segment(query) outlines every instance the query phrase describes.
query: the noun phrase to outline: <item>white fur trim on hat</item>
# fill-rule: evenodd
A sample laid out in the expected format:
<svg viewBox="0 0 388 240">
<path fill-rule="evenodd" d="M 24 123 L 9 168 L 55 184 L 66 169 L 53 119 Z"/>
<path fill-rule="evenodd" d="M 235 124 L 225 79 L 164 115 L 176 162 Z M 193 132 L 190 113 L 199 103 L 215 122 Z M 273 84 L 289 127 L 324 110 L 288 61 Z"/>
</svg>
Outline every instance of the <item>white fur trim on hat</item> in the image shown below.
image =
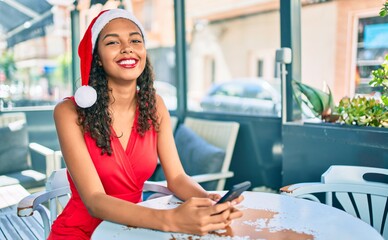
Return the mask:
<svg viewBox="0 0 388 240">
<path fill-rule="evenodd" d="M 135 23 L 140 30 L 144 40 L 144 44 L 146 42 L 145 39 L 145 32 L 141 24 L 137 18 L 132 14 L 126 10 L 122 9 L 112 9 L 101 14 L 98 18 L 94 24 L 92 28 L 92 51 L 93 51 L 99 34 L 106 24 L 110 22 L 111 20 L 119 18 L 124 18 L 129 20 Z"/>
</svg>

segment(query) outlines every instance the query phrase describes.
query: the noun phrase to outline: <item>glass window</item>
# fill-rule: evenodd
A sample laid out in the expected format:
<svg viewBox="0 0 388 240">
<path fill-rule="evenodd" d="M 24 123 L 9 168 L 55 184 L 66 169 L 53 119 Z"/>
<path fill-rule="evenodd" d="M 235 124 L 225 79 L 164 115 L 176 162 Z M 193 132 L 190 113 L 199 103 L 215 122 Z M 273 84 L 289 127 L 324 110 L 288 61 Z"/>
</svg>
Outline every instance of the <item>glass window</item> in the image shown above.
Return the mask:
<svg viewBox="0 0 388 240">
<path fill-rule="evenodd" d="M 177 86 L 175 73 L 176 69 L 175 62 L 175 41 L 174 18 L 174 5 L 173 0 L 165 0 L 161 1 L 153 0 L 146 0 L 142 1 L 131 1 L 134 13 L 145 26 L 146 27 L 147 41 L 147 53 L 151 61 L 155 74 L 155 83 L 154 85 L 158 94 L 162 97 L 166 105 L 169 110 L 176 110 L 177 106 Z"/>
<path fill-rule="evenodd" d="M 0 38 L 0 105 L 2 109 L 11 109 L 15 107 L 53 105 L 64 98 L 73 94 L 72 77 L 72 70 L 70 14 L 74 8 L 73 1 L 39 1 L 39 5 L 34 1 L 20 1 L 20 4 L 25 4 L 32 11 L 25 15 L 20 13 L 20 9 L 14 8 L 5 1 L 0 1 L 0 31 L 5 38 Z M 174 7 L 173 0 L 158 1 L 154 0 L 132 1 L 116 1 L 90 1 L 90 5 L 87 1 L 78 1 L 77 10 L 79 10 L 79 29 L 81 38 L 89 23 L 101 10 L 120 7 L 134 12 L 146 29 L 147 39 L 147 50 L 155 72 L 157 91 L 164 99 L 169 110 L 175 110 L 177 105 L 176 91 L 175 60 Z M 80 76 L 75 76 L 74 83 L 80 85 Z M 11 10 L 9 17 L 5 16 L 7 8 Z M 79 56 L 73 56 L 75 60 Z"/>
<path fill-rule="evenodd" d="M 280 79 L 275 76 L 276 71 L 275 56 L 276 49 L 280 48 L 280 29 L 279 0 L 258 1 L 244 0 L 216 0 L 212 1 L 198 0 L 185 0 L 186 31 L 188 50 L 187 73 L 188 81 L 187 85 L 188 105 L 188 110 L 199 111 L 218 112 L 232 114 L 271 116 L 280 116 Z"/>
<path fill-rule="evenodd" d="M 380 67 L 384 60 L 385 55 L 388 54 L 388 18 L 383 18 L 379 16 L 375 17 L 361 17 L 358 19 L 357 50 L 356 62 L 355 85 L 355 94 L 371 94 L 380 89 L 373 88 L 368 84 L 372 76 L 371 72 Z"/>
<path fill-rule="evenodd" d="M 378 0 L 350 0 L 348 1 L 302 1 L 301 22 L 301 28 L 302 36 L 301 40 L 302 56 L 302 82 L 314 87 L 327 91 L 327 86 L 331 89 L 336 104 L 345 96 L 352 97 L 359 94 L 370 96 L 378 89 L 373 89 L 368 85 L 371 78 L 371 71 L 379 67 L 384 62 L 384 57 L 388 52 L 387 36 L 388 26 L 388 18 L 383 18 L 378 16 L 379 12 L 382 7 L 382 1 Z"/>
<path fill-rule="evenodd" d="M 72 1 L 55 1 L 55 5 L 48 1 L 15 1 L 15 4 L 8 5 L 9 1 L 0 1 L 1 16 L 0 23 L 0 108 L 3 110 L 18 107 L 53 105 L 60 100 L 67 96 L 71 95 L 72 90 L 71 77 L 71 49 L 70 10 L 72 6 Z"/>
</svg>

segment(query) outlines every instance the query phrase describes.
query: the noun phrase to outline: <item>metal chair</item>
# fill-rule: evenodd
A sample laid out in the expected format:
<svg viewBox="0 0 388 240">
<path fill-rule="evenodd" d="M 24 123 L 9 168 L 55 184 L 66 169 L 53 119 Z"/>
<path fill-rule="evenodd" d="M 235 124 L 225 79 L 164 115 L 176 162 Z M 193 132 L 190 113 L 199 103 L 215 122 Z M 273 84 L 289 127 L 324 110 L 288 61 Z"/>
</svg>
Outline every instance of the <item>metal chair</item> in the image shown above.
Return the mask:
<svg viewBox="0 0 388 240">
<path fill-rule="evenodd" d="M 46 189 L 43 191 L 37 192 L 24 198 L 18 203 L 17 210 L 17 215 L 20 217 L 29 217 L 33 215 L 34 211 L 37 211 L 40 215 L 43 225 L 35 224 L 35 229 L 33 230 L 37 232 L 37 235 L 44 235 L 46 240 L 51 230 L 51 226 L 53 222 L 69 201 L 71 194 L 66 172 L 67 172 L 66 167 L 58 170 L 54 170 L 48 179 L 46 185 Z M 169 194 L 169 190 L 163 186 L 147 183 L 145 185 L 145 189 L 151 189 L 155 192 L 160 192 L 165 194 Z M 57 156 L 61 156 L 58 150 Z"/>
<path fill-rule="evenodd" d="M 281 194 L 307 199 L 318 202 L 323 202 L 328 205 L 341 208 L 348 213 L 364 221 L 372 226 L 386 239 L 388 239 L 388 222 L 387 218 L 388 212 L 388 169 L 368 167 L 354 166 L 332 165 L 326 172 L 322 174 L 321 182 L 299 183 L 283 187 L 280 190 Z M 323 196 L 318 195 L 323 193 Z"/>
<path fill-rule="evenodd" d="M 46 240 L 50 232 L 52 223 L 56 218 L 58 214 L 68 202 L 70 198 L 70 189 L 66 174 L 66 169 L 65 168 L 57 170 L 54 170 L 48 179 L 46 183 L 46 190 L 44 191 L 37 192 L 26 197 L 19 202 L 17 208 L 17 215 L 20 217 L 28 217 L 33 215 L 34 211 L 38 211 L 42 219 L 43 223 L 43 229 L 45 238 Z M 48 203 L 48 209 L 44 204 Z M 35 229 L 38 231 L 43 231 L 40 229 Z"/>
<path fill-rule="evenodd" d="M 0 114 L 0 134 L 2 142 L 0 146 L 0 186 L 4 186 L 16 184 L 20 184 L 27 189 L 44 186 L 46 179 L 54 169 L 57 169 L 57 164 L 54 155 L 54 151 L 37 143 L 30 143 L 29 140 L 27 121 L 25 113 L 19 112 L 14 113 L 4 113 Z M 44 157 L 46 168 L 46 172 L 42 173 L 34 169 L 33 158 L 30 156 L 33 151 Z"/>
<path fill-rule="evenodd" d="M 218 180 L 218 182 L 215 190 L 224 190 L 226 179 L 234 176 L 233 172 L 229 170 L 230 165 L 239 129 L 239 123 L 230 121 L 220 121 L 200 119 L 186 117 L 184 123 L 188 127 L 200 136 L 209 143 L 222 149 L 225 151 L 225 157 L 221 169 L 220 173 L 212 173 L 199 175 L 195 176 L 190 176 L 199 183 L 204 182 L 215 180 Z"/>
</svg>

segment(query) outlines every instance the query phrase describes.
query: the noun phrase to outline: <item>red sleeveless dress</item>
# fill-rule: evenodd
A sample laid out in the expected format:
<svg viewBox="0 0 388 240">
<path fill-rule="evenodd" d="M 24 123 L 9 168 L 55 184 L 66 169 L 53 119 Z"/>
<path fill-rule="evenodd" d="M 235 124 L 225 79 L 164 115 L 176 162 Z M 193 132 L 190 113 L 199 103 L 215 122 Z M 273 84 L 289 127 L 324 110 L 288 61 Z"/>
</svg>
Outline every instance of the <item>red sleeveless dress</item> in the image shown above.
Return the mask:
<svg viewBox="0 0 388 240">
<path fill-rule="evenodd" d="M 111 156 L 100 154 L 101 149 L 97 147 L 95 142 L 88 133 L 83 134 L 89 152 L 98 173 L 101 181 L 107 194 L 130 202 L 137 203 L 141 201 L 142 191 L 145 182 L 153 173 L 157 164 L 157 134 L 154 128 L 146 132 L 143 137 L 138 134 L 136 130 L 138 114 L 137 110 L 129 141 L 125 150 L 123 148 L 112 127 L 111 130 L 113 136 L 111 138 L 112 152 Z M 92 217 L 88 212 L 79 195 L 69 174 L 67 174 L 70 185 L 72 196 L 69 202 L 66 206 L 63 211 L 53 223 L 49 239 L 57 240 L 58 239 L 89 239 L 95 229 L 103 220 Z"/>
</svg>

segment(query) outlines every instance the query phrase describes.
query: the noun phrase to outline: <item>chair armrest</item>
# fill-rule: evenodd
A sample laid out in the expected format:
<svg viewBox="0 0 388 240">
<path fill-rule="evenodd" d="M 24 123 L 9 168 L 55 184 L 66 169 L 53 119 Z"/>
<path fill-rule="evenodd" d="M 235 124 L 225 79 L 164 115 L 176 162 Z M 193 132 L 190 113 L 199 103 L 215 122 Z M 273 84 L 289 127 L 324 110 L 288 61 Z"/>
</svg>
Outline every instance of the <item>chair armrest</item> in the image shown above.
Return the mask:
<svg viewBox="0 0 388 240">
<path fill-rule="evenodd" d="M 282 193 L 289 194 L 293 194 L 294 192 L 303 191 L 309 191 L 309 192 L 314 189 L 321 187 L 323 184 L 319 182 L 307 182 L 303 183 L 300 183 L 288 185 L 280 188 L 280 192 Z"/>
<path fill-rule="evenodd" d="M 30 216 L 32 215 L 34 210 L 37 210 L 37 207 L 44 202 L 47 202 L 49 199 L 69 194 L 70 192 L 70 188 L 68 187 L 62 187 L 64 188 L 59 188 L 54 190 L 37 192 L 28 196 L 27 196 L 21 200 L 18 204 L 17 209 L 17 215 L 20 217 L 25 217 Z"/>
<path fill-rule="evenodd" d="M 193 180 L 199 183 L 205 182 L 222 179 L 229 178 L 234 176 L 233 172 L 227 171 L 229 172 L 214 173 L 195 175 L 189 177 L 193 179 Z M 171 193 L 171 192 L 167 187 L 167 181 L 146 181 L 143 188 L 144 191 L 148 191 L 161 192 L 166 191 L 165 189 Z"/>
<path fill-rule="evenodd" d="M 305 183 L 299 183 L 286 186 L 280 188 L 280 193 L 284 195 L 287 195 L 299 198 L 309 199 L 310 200 L 321 203 L 321 202 L 313 193 L 323 192 L 325 187 L 323 183 L 317 182 L 307 182 Z"/>
<path fill-rule="evenodd" d="M 150 199 L 166 195 L 173 195 L 173 194 L 167 187 L 167 181 L 146 181 L 144 185 L 143 190 L 145 192 L 153 192 L 157 193 L 154 195 L 150 195 L 153 196 L 148 198 L 149 199 Z M 190 176 L 193 180 L 199 183 L 228 178 L 233 177 L 234 173 L 229 171 L 230 172 L 213 173 L 205 174 Z"/>
<path fill-rule="evenodd" d="M 167 187 L 167 182 L 165 181 L 146 181 L 144 184 L 143 191 L 149 191 L 161 193 L 169 195 L 173 194 Z"/>
<path fill-rule="evenodd" d="M 226 172 L 214 173 L 212 173 L 196 175 L 190 176 L 193 180 L 199 183 L 211 181 L 216 180 L 229 178 L 234 176 L 234 173 L 230 171 Z"/>
<path fill-rule="evenodd" d="M 30 143 L 29 146 L 29 148 L 33 151 L 38 153 L 45 157 L 46 167 L 46 176 L 50 176 L 53 170 L 59 169 L 61 164 L 60 159 L 55 155 L 55 151 L 49 148 L 37 143 Z"/>
<path fill-rule="evenodd" d="M 18 203 L 17 210 L 17 215 L 20 217 L 27 217 L 33 214 L 35 210 L 38 211 L 42 219 L 44 231 L 45 239 L 48 236 L 51 228 L 51 224 L 53 220 L 53 218 L 50 219 L 49 214 L 52 218 L 52 213 L 44 206 L 42 204 L 43 202 L 47 202 L 49 199 L 66 195 L 70 193 L 70 189 L 68 186 L 53 190 L 47 191 L 38 192 L 30 195 L 24 198 Z"/>
<path fill-rule="evenodd" d="M 167 182 L 165 181 L 157 181 L 159 182 L 151 181 L 146 181 L 144 184 L 143 188 L 143 192 L 151 192 L 151 193 L 147 198 L 147 200 L 169 195 L 173 195 L 173 191 L 172 193 L 167 187 Z"/>
</svg>

